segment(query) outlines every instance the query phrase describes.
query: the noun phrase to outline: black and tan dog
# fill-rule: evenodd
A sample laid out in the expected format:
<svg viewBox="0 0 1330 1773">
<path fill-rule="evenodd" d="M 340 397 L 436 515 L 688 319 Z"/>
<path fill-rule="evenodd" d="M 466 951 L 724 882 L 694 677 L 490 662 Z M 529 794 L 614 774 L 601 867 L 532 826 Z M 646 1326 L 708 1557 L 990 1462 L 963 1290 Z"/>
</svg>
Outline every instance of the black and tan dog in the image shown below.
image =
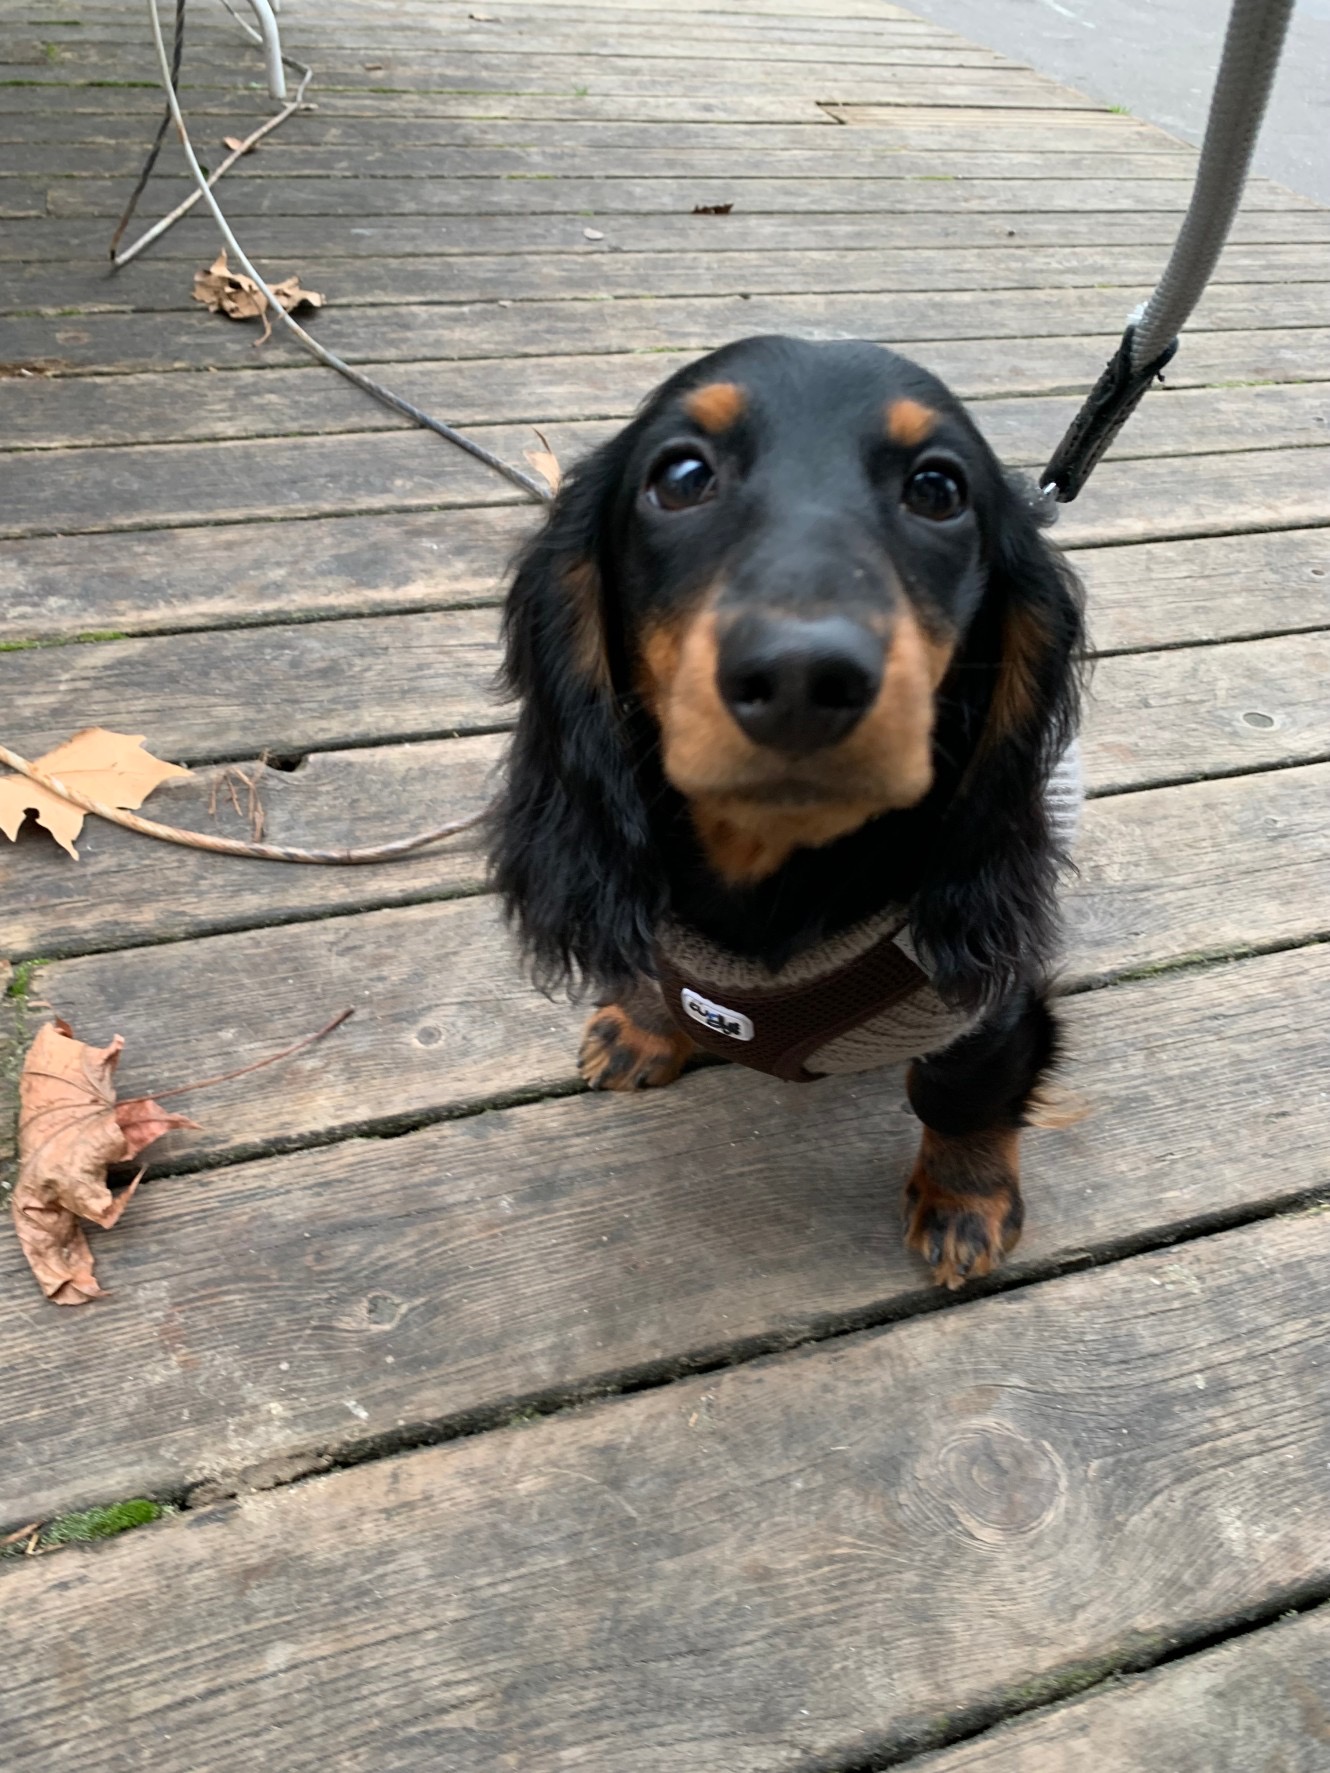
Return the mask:
<svg viewBox="0 0 1330 1773">
<path fill-rule="evenodd" d="M 1081 623 L 1075 579 L 1040 533 L 1032 497 L 1007 478 L 960 403 L 929 373 L 876 345 L 767 338 L 739 341 L 667 380 L 623 431 L 575 469 L 518 565 L 506 615 L 507 683 L 523 702 L 493 836 L 494 872 L 543 984 L 584 977 L 599 993 L 580 1059 L 592 1087 L 623 1089 L 672 1082 L 698 1045 L 794 1078 L 874 1064 L 895 1012 L 906 1031 L 909 1097 L 925 1128 L 906 1196 L 907 1239 L 949 1287 L 995 1266 L 1021 1232 L 1018 1135 L 1056 1048 L 1046 984 L 1056 944 L 1056 889 L 1063 842 L 1049 802 L 1049 783 L 1074 738 Z"/>
</svg>

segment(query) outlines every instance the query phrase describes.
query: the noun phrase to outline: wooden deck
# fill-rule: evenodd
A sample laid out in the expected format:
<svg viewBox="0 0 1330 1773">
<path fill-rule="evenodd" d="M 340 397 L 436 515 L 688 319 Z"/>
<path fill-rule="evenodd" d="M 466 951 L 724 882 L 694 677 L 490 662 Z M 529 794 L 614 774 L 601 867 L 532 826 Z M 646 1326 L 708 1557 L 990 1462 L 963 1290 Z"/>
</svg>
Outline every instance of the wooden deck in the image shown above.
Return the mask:
<svg viewBox="0 0 1330 1773">
<path fill-rule="evenodd" d="M 1029 1139 L 1027 1235 L 1001 1277 L 944 1300 L 900 1246 L 896 1199 L 915 1134 L 895 1076 L 828 1081 L 812 1092 L 712 1069 L 642 1100 L 581 1094 L 573 1062 L 579 1012 L 533 995 L 515 966 L 471 845 L 368 871 L 282 868 L 171 849 L 89 822 L 77 867 L 35 833 L 0 849 L 4 1076 L 49 1003 L 91 1040 L 126 1035 L 126 1094 L 257 1060 L 351 1004 L 354 1020 L 295 1062 L 198 1097 L 202 1133 L 175 1136 L 97 1263 L 113 1297 L 80 1312 L 43 1307 L 8 1236 L 0 1238 L 0 1531 L 139 1496 L 176 1512 L 102 1547 L 0 1560 L 0 1760 L 12 1772 L 846 1773 L 908 1764 L 933 1773 L 1325 1773 L 1330 1757 L 1330 1090 L 1330 210 L 1258 181 L 1179 359 L 1059 529 L 1087 583 L 1098 662 L 1066 1010 L 1085 1123 Z M 698 350 L 764 329 L 893 342 L 949 378 L 1008 461 L 1038 467 L 1160 266 L 1190 189 L 1190 149 L 878 0 L 290 0 L 283 35 L 317 71 L 315 102 L 224 181 L 225 208 L 264 267 L 328 294 L 318 336 L 519 461 L 541 427 L 563 460 L 613 429 L 654 382 Z M 105 247 L 158 112 L 143 7 L 128 0 L 0 0 L 0 360 L 42 372 L 0 380 L 0 738 L 31 756 L 93 721 L 136 733 L 198 775 L 153 797 L 155 816 L 245 834 L 225 796 L 208 812 L 218 768 L 271 754 L 262 797 L 277 841 L 371 843 L 481 804 L 507 716 L 490 693 L 504 561 L 533 518 L 504 482 L 299 356 L 190 302 L 216 238 L 196 216 L 113 280 Z M 258 59 L 219 10 L 190 7 L 184 96 L 203 152 L 269 112 Z M 179 154 L 167 150 L 144 220 L 184 194 Z"/>
</svg>

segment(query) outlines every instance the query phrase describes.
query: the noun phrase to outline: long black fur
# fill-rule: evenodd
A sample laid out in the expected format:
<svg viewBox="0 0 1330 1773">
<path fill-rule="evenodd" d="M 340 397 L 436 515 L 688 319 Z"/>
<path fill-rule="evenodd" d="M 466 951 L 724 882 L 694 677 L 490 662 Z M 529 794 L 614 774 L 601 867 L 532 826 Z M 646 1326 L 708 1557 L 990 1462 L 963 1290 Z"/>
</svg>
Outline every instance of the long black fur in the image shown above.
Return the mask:
<svg viewBox="0 0 1330 1773">
<path fill-rule="evenodd" d="M 503 684 L 521 705 L 503 788 L 491 820 L 491 875 L 519 929 L 537 981 L 548 989 L 577 980 L 611 988 L 650 968 L 651 936 L 664 895 L 647 811 L 631 761 L 616 693 L 577 668 L 575 619 L 568 589 L 569 576 L 592 565 L 598 578 L 606 565 L 605 508 L 617 485 L 626 448 L 622 435 L 595 452 L 568 475 L 545 524 L 518 557 L 505 613 Z"/>
</svg>

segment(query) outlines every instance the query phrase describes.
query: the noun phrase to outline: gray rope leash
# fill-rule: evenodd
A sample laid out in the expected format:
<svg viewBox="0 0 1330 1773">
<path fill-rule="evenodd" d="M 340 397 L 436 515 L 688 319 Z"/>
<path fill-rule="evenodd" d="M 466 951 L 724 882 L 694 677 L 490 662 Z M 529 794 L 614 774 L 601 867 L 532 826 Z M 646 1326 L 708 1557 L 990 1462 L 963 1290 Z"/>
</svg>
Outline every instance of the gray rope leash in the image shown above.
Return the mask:
<svg viewBox="0 0 1330 1773">
<path fill-rule="evenodd" d="M 1133 313 L 1117 350 L 1041 475 L 1041 491 L 1049 504 L 1073 500 L 1134 409 L 1178 349 L 1178 334 L 1199 301 L 1222 250 L 1240 202 L 1295 0 L 1234 0 L 1211 104 L 1196 180 L 1186 217 L 1154 294 Z"/>
</svg>

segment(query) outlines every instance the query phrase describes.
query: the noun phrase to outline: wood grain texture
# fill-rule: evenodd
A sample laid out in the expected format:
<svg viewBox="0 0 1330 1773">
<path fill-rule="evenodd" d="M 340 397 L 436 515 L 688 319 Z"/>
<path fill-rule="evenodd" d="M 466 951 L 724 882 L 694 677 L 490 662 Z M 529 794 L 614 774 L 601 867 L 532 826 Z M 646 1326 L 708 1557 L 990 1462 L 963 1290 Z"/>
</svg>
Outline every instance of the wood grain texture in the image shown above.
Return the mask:
<svg viewBox="0 0 1330 1773">
<path fill-rule="evenodd" d="M 1075 246 L 875 248 L 864 244 L 854 251 L 733 249 L 708 253 L 695 246 L 668 253 L 601 248 L 584 238 L 544 255 L 479 253 L 463 257 L 425 250 L 421 239 L 413 252 L 367 257 L 348 252 L 349 241 L 340 239 L 300 254 L 302 275 L 340 306 L 622 297 L 951 289 L 1146 286 L 1158 272 L 1157 248 Z M 6 277 L 2 301 L 6 310 L 172 311 L 193 312 L 192 281 L 178 260 L 164 254 L 136 266 L 132 276 L 109 275 L 105 267 L 76 258 L 15 264 Z M 1231 247 L 1218 269 L 1214 283 L 1325 282 L 1326 254 L 1315 246 Z M 290 269 L 286 261 L 260 258 L 260 270 L 277 279 Z M 610 143 L 602 152 L 621 152 Z"/>
<path fill-rule="evenodd" d="M 625 1098 L 589 1095 L 473 1117 L 386 1140 L 365 1139 L 150 1185 L 96 1258 L 115 1305 L 79 1313 L 38 1313 L 16 1250 L 0 1242 L 0 1365 L 13 1441 L 0 1490 L 0 1524 L 50 1516 L 109 1496 L 264 1483 L 376 1438 L 514 1409 L 525 1399 L 580 1391 L 749 1346 L 780 1344 L 871 1313 L 919 1311 L 931 1300 L 929 1277 L 902 1247 L 896 1201 L 919 1135 L 893 1071 L 796 1090 L 734 1067 L 693 1073 L 669 1089 Z M 1028 1277 L 1084 1251 L 1113 1252 L 1142 1239 L 1164 1240 L 1330 1187 L 1330 1102 L 1311 1088 L 1295 1120 L 1284 1105 L 1295 1078 L 1307 1082 L 1330 988 L 1330 949 L 1090 994 L 1067 1003 L 1068 1083 L 1091 1102 L 1092 1115 L 1070 1132 L 1032 1132 L 1024 1145 L 1027 1230 L 1005 1273 Z"/>
<path fill-rule="evenodd" d="M 938 182 L 984 180 L 1173 180 L 1195 178 L 1195 158 L 1177 151 L 1109 153 L 1081 150 L 955 149 L 944 155 L 925 150 L 873 153 L 871 137 L 834 152 L 825 145 L 825 133 L 815 128 L 810 132 L 821 145 L 791 148 L 776 144 L 749 147 L 738 141 L 727 144 L 722 157 L 713 146 L 691 149 L 665 142 L 643 148 L 615 147 L 611 164 L 605 165 L 602 148 L 560 148 L 557 143 L 490 147 L 359 142 L 311 145 L 276 134 L 243 170 L 246 180 L 355 179 L 359 195 L 367 179 L 468 181 L 593 179 L 602 184 L 622 179 L 717 177 L 717 168 L 742 191 L 750 180 L 820 178 L 827 188 L 828 208 L 839 208 L 837 197 L 842 181 L 882 180 Z M 142 147 L 104 145 L 93 160 L 82 145 L 31 144 L 0 149 L 4 176 L 45 176 L 87 181 L 134 179 L 142 162 Z M 161 176 L 185 178 L 189 170 L 179 147 L 165 149 L 158 165 Z"/>
<path fill-rule="evenodd" d="M 958 125 L 956 111 L 892 106 L 892 148 L 937 155 L 966 154 L 990 148 L 997 153 L 1084 153 L 1096 146 L 1109 161 L 1120 154 L 1176 157 L 1184 165 L 1197 150 L 1145 124 L 1098 113 L 976 111 Z M 666 153 L 725 148 L 842 152 L 834 118 L 820 107 L 804 122 L 755 123 L 717 119 L 663 124 L 630 120 L 555 122 L 539 130 L 539 140 L 552 148 L 596 154 L 608 148 L 657 148 Z M 355 143 L 400 147 L 488 149 L 533 145 L 515 138 L 535 136 L 535 130 L 515 129 L 513 120 L 467 117 L 433 118 L 366 108 L 360 115 L 306 113 L 287 141 L 302 148 L 344 148 Z M 48 144 L 118 147 L 142 141 L 141 117 L 90 108 L 85 100 L 26 117 L 15 108 L 0 119 L 0 146 Z M 246 135 L 267 116 L 260 106 L 239 97 L 228 113 Z M 153 255 L 178 256 L 165 236 Z M 217 112 L 205 110 L 204 140 Z M 269 142 L 274 150 L 283 143 L 279 134 Z M 0 153 L 0 165 L 9 166 L 9 155 Z M 868 149 L 883 138 L 867 138 Z"/>
<path fill-rule="evenodd" d="M 478 892 L 486 882 L 482 837 L 474 830 L 394 862 L 358 867 L 303 866 L 224 857 L 151 841 L 100 820 L 89 819 L 78 841 L 79 865 L 57 869 L 49 837 L 31 827 L 0 850 L 0 901 L 5 907 L 3 943 L 11 954 L 67 954 L 416 902 Z M 258 781 L 268 840 L 297 847 L 335 849 L 390 841 L 483 809 L 497 784 L 505 738 L 499 735 L 311 754 L 295 773 L 268 769 L 250 759 L 238 767 Z M 206 768 L 155 793 L 150 810 L 154 819 L 191 830 L 251 839 L 248 787 L 233 771 Z"/>
<path fill-rule="evenodd" d="M 86 630 L 91 610 L 111 632 L 246 625 L 260 620 L 302 620 L 314 615 L 400 611 L 499 600 L 512 553 L 541 517 L 533 505 L 480 509 L 297 521 L 277 532 L 266 522 L 227 528 L 224 553 L 212 528 L 101 535 L 92 551 L 85 538 L 57 536 L 9 543 L 0 554 L 0 638 L 10 643 L 31 638 L 72 637 Z"/>
<path fill-rule="evenodd" d="M 1189 958 L 1219 960 L 1251 948 L 1320 941 L 1330 934 L 1330 851 L 1325 842 L 1324 797 L 1330 784 L 1330 766 L 1312 766 L 1119 796 L 1091 803 L 1076 846 L 1077 881 L 1067 897 L 1071 979 L 1090 982 Z"/>
<path fill-rule="evenodd" d="M 1021 1683 L 1097 1656 L 1131 1655 L 1330 1577 L 1330 1433 L 1320 1341 L 1330 1329 L 1330 1218 L 1276 1221 L 815 1351 L 697 1379 L 566 1418 L 335 1475 L 126 1538 L 95 1557 L 21 1561 L 13 1573 L 6 1651 L 10 1765 L 45 1769 L 54 1728 L 83 1765 L 201 1772 L 263 1762 L 276 1742 L 286 1768 L 447 1766 L 459 1773 L 502 1766 L 780 1773 L 920 1744 L 946 1715 L 999 1704 Z M 50 1678 L 51 1643 L 80 1673 L 72 1692 Z M 116 1627 L 136 1619 L 132 1657 Z"/>
<path fill-rule="evenodd" d="M 1317 529 L 1247 534 L 1077 551 L 1073 560 L 1087 587 L 1091 639 L 1098 650 L 1138 649 L 1330 627 L 1330 530 Z"/>
<path fill-rule="evenodd" d="M 252 757 L 264 750 L 286 755 L 392 738 L 398 741 L 508 725 L 513 709 L 495 694 L 499 616 L 492 608 L 172 635 L 0 654 L 0 688 L 10 732 L 21 734 L 33 757 L 80 725 L 113 723 L 111 711 L 132 709 L 160 754 L 185 763 Z"/>
<path fill-rule="evenodd" d="M 267 523 L 228 527 L 220 574 L 216 533 L 209 529 L 135 532 L 99 536 L 94 552 L 81 537 L 11 541 L 0 554 L 0 642 L 69 637 L 85 631 L 91 608 L 112 632 L 196 628 L 325 615 L 395 612 L 499 599 L 504 589 L 507 564 L 520 540 L 541 519 L 532 507 L 461 511 L 297 520 L 282 529 L 279 547 Z M 1092 639 L 1101 650 L 1139 649 L 1330 626 L 1330 532 L 1322 528 L 1073 550 L 1073 559 L 1088 588 Z"/>
<path fill-rule="evenodd" d="M 17 537 L 177 525 L 220 524 L 374 511 L 445 510 L 527 501 L 527 496 L 493 469 L 421 429 L 374 434 L 372 452 L 361 435 L 329 435 L 16 453 L 6 461 L 0 533 Z M 1061 518 L 1060 539 L 1068 546 L 1321 524 L 1330 516 L 1327 446 L 1310 443 L 1295 449 L 1242 450 L 1173 459 L 1166 476 L 1149 457 L 1109 460 L 1097 471 L 1093 496 Z M 540 427 L 565 468 L 616 433 L 617 421 L 547 422 Z M 542 447 L 532 424 L 468 428 L 502 459 L 522 465 L 525 451 Z"/>
<path fill-rule="evenodd" d="M 347 216 L 335 224 L 326 217 L 246 218 L 246 250 L 260 257 L 295 261 L 314 253 L 374 258 L 415 253 L 454 258 L 476 253 L 525 255 L 575 251 L 609 256 L 616 251 L 750 251 L 789 244 L 790 224 L 780 216 L 737 212 L 723 218 L 694 216 L 690 209 L 680 214 L 607 217 L 493 215 L 439 219 L 412 217 Z M 1104 212 L 1043 214 L 1036 210 L 1015 210 L 1005 215 L 913 214 L 908 237 L 922 248 L 1033 245 L 1059 246 L 1120 244 L 1134 250 L 1153 244 L 1167 249 L 1177 234 L 1177 216 L 1171 212 Z M 97 267 L 104 263 L 108 230 L 102 218 L 77 221 L 18 219 L 7 223 L 0 245 L 0 260 L 85 257 Z M 1312 245 L 1330 240 L 1330 214 L 1312 211 L 1239 212 L 1229 238 L 1233 244 Z M 891 244 L 899 229 L 877 238 L 859 216 L 808 214 L 800 217 L 798 233 L 802 247 L 854 252 Z M 206 220 L 190 215 L 173 229 L 163 250 L 168 257 L 208 262 L 216 253 L 215 234 Z M 593 224 L 606 236 L 603 242 L 587 242 L 583 229 Z M 215 127 L 231 134 L 232 116 L 222 111 Z M 321 105 L 331 106 L 336 94 L 323 97 Z"/>
<path fill-rule="evenodd" d="M 225 377 L 201 377 L 188 403 L 181 400 L 175 373 L 8 378 L 0 380 L 0 418 L 6 446 L 19 449 L 156 443 L 410 429 L 410 422 L 342 380 L 296 368 L 233 371 Z M 391 381 L 410 388 L 415 402 L 463 427 L 506 421 L 538 423 L 629 418 L 644 395 L 663 378 L 661 358 L 654 353 L 625 353 L 599 358 L 557 356 L 450 365 L 417 363 L 392 371 Z M 1260 387 L 1163 389 L 1140 409 L 1112 449 L 1116 460 L 1241 449 L 1311 447 L 1330 441 L 1330 383 L 1307 381 Z M 1062 394 L 975 399 L 974 418 L 1007 464 L 1040 469 L 1068 420 L 1072 399 Z"/>
<path fill-rule="evenodd" d="M 432 303 L 397 306 L 387 328 L 383 316 L 331 304 L 311 324 L 325 345 L 350 358 L 406 361 L 419 357 L 532 357 L 571 351 L 611 352 L 711 347 L 743 332 L 799 332 L 811 337 L 871 337 L 904 345 L 914 341 L 1019 339 L 1036 334 L 1120 336 L 1122 306 L 1131 286 L 1092 290 L 887 292 L 822 292 L 652 299 L 530 301 L 507 306 Z M 192 313 L 164 315 L 148 332 L 132 315 L 92 314 L 50 318 L 18 317 L 6 325 L 7 347 L 13 359 L 61 358 L 80 367 L 165 368 L 178 361 L 193 371 L 205 365 L 266 367 L 303 356 L 278 335 L 256 355 L 253 331 L 196 307 Z M 1297 283 L 1281 298 L 1276 328 L 1268 305 L 1247 285 L 1218 285 L 1203 298 L 1193 325 L 1197 334 L 1267 329 L 1275 338 L 1288 329 L 1322 328 L 1330 321 L 1330 284 Z M 710 218 L 723 228 L 728 217 Z"/>
<path fill-rule="evenodd" d="M 1139 1773 L 1143 1768 L 1164 1767 L 1175 1773 L 1320 1773 L 1330 1758 L 1330 1611 L 1323 1607 L 1147 1674 L 1126 1679 L 1041 1715 L 997 1729 L 974 1742 L 918 1760 L 916 1773 L 1076 1773 L 1090 1765 L 1099 1773 Z"/>
<path fill-rule="evenodd" d="M 82 725 L 122 723 L 127 709 L 161 754 L 186 765 L 248 758 L 265 749 L 285 758 L 350 745 L 397 743 L 509 726 L 514 708 L 496 694 L 499 611 L 468 609 L 97 642 L 74 647 L 32 648 L 0 654 L 0 687 L 11 737 L 37 757 Z M 1301 635 L 1106 658 L 1097 665 L 1087 713 L 1084 747 L 1087 785 L 1096 793 L 1318 760 L 1330 753 L 1330 714 L 1325 703 L 1330 657 L 1324 636 Z M 181 787 L 176 800 L 186 809 L 194 791 Z"/>
<path fill-rule="evenodd" d="M 1086 780 L 1092 792 L 1121 791 L 1160 782 L 1250 771 L 1330 758 L 1330 635 L 1302 633 L 1294 636 L 1113 657 L 1099 662 L 1086 727 Z"/>
</svg>

